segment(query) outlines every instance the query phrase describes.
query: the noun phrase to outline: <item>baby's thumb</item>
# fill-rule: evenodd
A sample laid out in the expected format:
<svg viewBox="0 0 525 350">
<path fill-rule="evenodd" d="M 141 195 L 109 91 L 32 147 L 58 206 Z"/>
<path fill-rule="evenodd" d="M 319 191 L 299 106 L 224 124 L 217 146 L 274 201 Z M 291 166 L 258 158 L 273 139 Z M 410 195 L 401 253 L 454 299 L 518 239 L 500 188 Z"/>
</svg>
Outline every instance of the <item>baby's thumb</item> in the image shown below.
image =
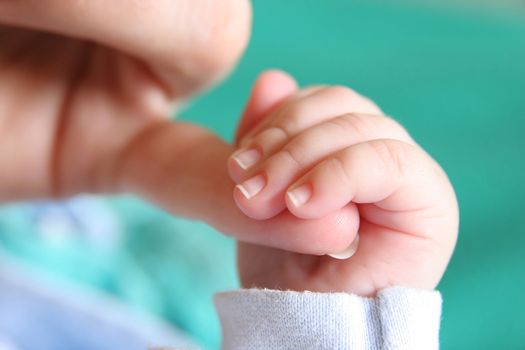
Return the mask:
<svg viewBox="0 0 525 350">
<path fill-rule="evenodd" d="M 235 137 L 236 143 L 260 121 L 278 107 L 279 104 L 285 99 L 296 92 L 298 88 L 297 84 L 293 78 L 288 74 L 282 71 L 276 70 L 269 70 L 262 73 L 257 79 L 252 89 L 249 99 L 239 123 Z"/>
</svg>

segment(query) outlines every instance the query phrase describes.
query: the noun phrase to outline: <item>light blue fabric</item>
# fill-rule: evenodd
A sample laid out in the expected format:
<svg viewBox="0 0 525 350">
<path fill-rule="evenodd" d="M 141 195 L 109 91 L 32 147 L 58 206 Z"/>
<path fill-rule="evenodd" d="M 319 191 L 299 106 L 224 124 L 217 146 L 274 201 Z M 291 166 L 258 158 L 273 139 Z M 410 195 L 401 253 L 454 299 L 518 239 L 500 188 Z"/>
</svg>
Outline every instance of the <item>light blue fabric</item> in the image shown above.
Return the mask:
<svg viewBox="0 0 525 350">
<path fill-rule="evenodd" d="M 165 319 L 196 338 L 207 348 L 216 348 L 219 343 L 219 329 L 212 303 L 212 295 L 218 290 L 237 288 L 233 242 L 203 224 L 175 218 L 138 200 L 128 197 L 103 198 L 91 196 L 79 196 L 69 200 L 53 202 L 49 201 L 34 202 L 0 207 L 0 250 L 4 249 L 5 253 L 23 260 L 29 265 L 39 267 L 39 275 L 47 275 L 104 291 L 117 297 L 129 305 L 151 312 Z"/>
<path fill-rule="evenodd" d="M 43 280 L 33 275 L 25 276 L 24 270 L 15 267 L 1 260 L 0 275 L 0 349 L 19 350 L 93 350 L 97 349 L 106 350 L 124 349 L 129 350 L 144 350 L 153 345 L 189 347 L 193 344 L 181 333 L 158 321 L 144 314 L 132 313 L 117 302 L 100 294 L 95 294 L 68 287 L 68 285 L 61 283 L 50 286 Z"/>
<path fill-rule="evenodd" d="M 379 292 L 375 298 L 369 298 L 347 293 L 323 293 L 250 289 L 221 293 L 214 298 L 220 318 L 223 332 L 222 350 L 252 350 L 271 349 L 302 350 L 306 349 L 349 350 L 437 350 L 439 346 L 439 330 L 441 311 L 441 297 L 439 292 L 426 290 L 398 287 L 390 287 Z"/>
</svg>

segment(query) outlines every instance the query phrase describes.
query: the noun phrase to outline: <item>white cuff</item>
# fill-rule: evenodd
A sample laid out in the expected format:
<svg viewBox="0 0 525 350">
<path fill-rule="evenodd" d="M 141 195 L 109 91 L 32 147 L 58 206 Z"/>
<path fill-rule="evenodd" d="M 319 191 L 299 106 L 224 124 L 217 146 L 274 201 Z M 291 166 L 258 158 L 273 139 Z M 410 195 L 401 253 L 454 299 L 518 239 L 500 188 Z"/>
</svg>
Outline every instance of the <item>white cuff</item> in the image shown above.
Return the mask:
<svg viewBox="0 0 525 350">
<path fill-rule="evenodd" d="M 222 349 L 353 349 L 387 349 L 391 350 L 412 349 L 439 349 L 439 329 L 441 310 L 441 297 L 439 292 L 395 287 L 382 290 L 376 298 L 367 298 L 345 293 L 322 293 L 264 290 L 251 289 L 220 293 L 215 296 L 215 302 L 221 323 L 223 334 Z"/>
</svg>

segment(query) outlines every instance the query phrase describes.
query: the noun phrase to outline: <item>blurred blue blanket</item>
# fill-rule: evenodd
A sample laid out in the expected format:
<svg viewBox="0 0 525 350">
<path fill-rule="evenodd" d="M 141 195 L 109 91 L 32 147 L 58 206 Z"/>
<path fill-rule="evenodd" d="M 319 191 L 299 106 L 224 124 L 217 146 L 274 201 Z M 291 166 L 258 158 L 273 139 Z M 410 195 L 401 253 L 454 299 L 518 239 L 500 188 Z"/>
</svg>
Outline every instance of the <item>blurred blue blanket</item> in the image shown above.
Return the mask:
<svg viewBox="0 0 525 350">
<path fill-rule="evenodd" d="M 41 350 L 72 349 L 76 350 L 111 349 L 144 350 L 153 345 L 190 347 L 192 343 L 178 331 L 144 313 L 132 312 L 119 302 L 100 293 L 88 292 L 57 281 L 52 286 L 46 281 L 25 270 L 15 266 L 3 259 L 0 264 L 0 350 Z"/>
<path fill-rule="evenodd" d="M 219 343 L 219 328 L 212 304 L 212 294 L 218 291 L 237 287 L 236 281 L 233 242 L 203 224 L 175 218 L 138 200 L 129 197 L 105 198 L 90 196 L 80 196 L 68 200 L 55 202 L 41 201 L 0 207 L 0 257 L 14 258 L 38 270 L 35 275 L 49 277 L 54 281 L 64 281 L 84 288 L 101 291 L 118 299 L 130 307 L 157 315 L 192 336 L 207 348 L 217 348 Z M 28 330 L 26 321 L 16 323 L 15 313 L 7 313 L 7 305 L 18 305 L 11 310 L 24 310 L 24 298 L 28 298 L 26 310 L 33 309 L 35 322 L 45 324 L 47 328 L 38 333 L 43 340 L 45 331 L 53 337 L 57 329 L 65 325 L 81 330 L 71 319 L 77 317 L 81 323 L 94 321 L 92 316 L 83 316 L 71 310 L 67 310 L 58 298 L 46 299 L 50 304 L 46 305 L 34 285 L 21 290 L 10 285 L 3 288 L 0 298 L 3 325 L 10 325 L 10 335 L 17 326 L 24 335 Z M 59 315 L 58 326 L 45 318 L 46 314 Z M 102 331 L 96 331 L 93 342 L 107 337 Z M 53 349 L 82 348 L 52 346 Z M 86 348 L 99 348 L 87 344 Z M 105 323 L 96 321 L 94 325 Z"/>
</svg>

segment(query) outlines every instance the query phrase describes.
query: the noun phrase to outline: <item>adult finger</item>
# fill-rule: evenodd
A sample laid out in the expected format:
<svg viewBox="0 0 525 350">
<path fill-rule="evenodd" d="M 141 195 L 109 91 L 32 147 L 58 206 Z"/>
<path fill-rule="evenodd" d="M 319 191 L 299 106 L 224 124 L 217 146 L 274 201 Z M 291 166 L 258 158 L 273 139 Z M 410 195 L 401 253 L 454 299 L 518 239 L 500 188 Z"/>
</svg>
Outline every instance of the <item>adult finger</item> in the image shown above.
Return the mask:
<svg viewBox="0 0 525 350">
<path fill-rule="evenodd" d="M 179 96 L 186 95 L 207 85 L 228 71 L 236 61 L 244 49 L 250 33 L 251 11 L 249 0 L 170 0 L 148 1 L 120 0 L 110 1 L 97 0 L 83 1 L 53 0 L 21 0 L 11 1 L 1 0 L 0 5 L 0 24 L 37 29 L 97 42 L 125 52 L 148 63 L 152 70 L 169 87 L 170 93 Z"/>
<path fill-rule="evenodd" d="M 232 147 L 208 132 L 194 125 L 178 123 L 174 124 L 164 123 L 138 137 L 122 156 L 118 165 L 117 181 L 122 192 L 134 192 L 165 208 L 173 214 L 205 221 L 222 232 L 243 241 L 301 253 L 320 255 L 345 249 L 353 240 L 359 226 L 359 215 L 355 206 L 348 206 L 319 220 L 303 220 L 286 211 L 269 220 L 255 220 L 248 217 L 239 210 L 233 200 L 231 194 L 235 185 L 228 176 L 224 163 L 232 151 Z"/>
</svg>

